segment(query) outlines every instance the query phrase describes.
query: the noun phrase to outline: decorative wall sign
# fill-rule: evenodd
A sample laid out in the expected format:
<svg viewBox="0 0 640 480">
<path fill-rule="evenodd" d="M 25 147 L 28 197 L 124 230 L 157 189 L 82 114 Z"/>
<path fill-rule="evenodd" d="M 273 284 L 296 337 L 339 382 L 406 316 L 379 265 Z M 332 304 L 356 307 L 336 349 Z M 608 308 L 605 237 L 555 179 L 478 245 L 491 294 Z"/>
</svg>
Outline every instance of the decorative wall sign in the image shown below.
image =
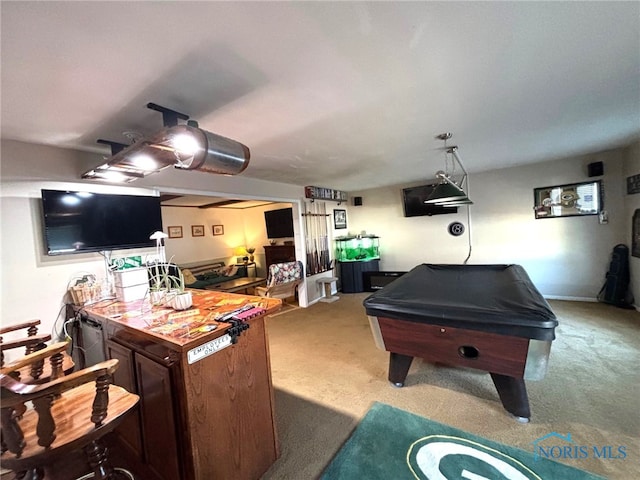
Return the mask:
<svg viewBox="0 0 640 480">
<path fill-rule="evenodd" d="M 224 226 L 222 225 L 213 225 L 212 229 L 213 231 L 213 235 L 216 236 L 220 235 L 224 235 Z"/>
<path fill-rule="evenodd" d="M 534 210 L 536 219 L 572 216 L 594 215 L 598 215 L 603 206 L 601 180 L 589 182 L 552 186 L 534 189 Z"/>
<path fill-rule="evenodd" d="M 169 238 L 182 238 L 183 236 L 182 227 L 180 226 L 169 226 L 168 229 L 168 234 Z"/>
<path fill-rule="evenodd" d="M 465 225 L 460 222 L 452 222 L 448 227 L 448 232 L 453 236 L 460 236 L 464 233 L 465 229 Z"/>
<path fill-rule="evenodd" d="M 337 201 L 339 204 L 347 201 L 347 193 L 343 191 L 336 190 L 322 187 L 306 186 L 305 189 L 305 197 L 313 200 L 316 199 L 322 200 Z"/>
</svg>

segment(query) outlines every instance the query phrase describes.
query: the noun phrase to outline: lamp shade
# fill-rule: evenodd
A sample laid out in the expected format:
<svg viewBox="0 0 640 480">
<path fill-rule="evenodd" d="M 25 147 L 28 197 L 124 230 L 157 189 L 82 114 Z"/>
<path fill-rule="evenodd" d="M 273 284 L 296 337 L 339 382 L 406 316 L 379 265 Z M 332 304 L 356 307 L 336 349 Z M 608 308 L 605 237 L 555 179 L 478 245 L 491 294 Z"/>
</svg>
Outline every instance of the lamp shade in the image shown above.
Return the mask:
<svg viewBox="0 0 640 480">
<path fill-rule="evenodd" d="M 447 182 L 438 184 L 429 196 L 424 202 L 426 204 L 440 204 L 444 202 L 450 202 L 464 199 L 468 200 L 467 196 L 463 190 L 454 184 L 447 181 Z"/>
</svg>

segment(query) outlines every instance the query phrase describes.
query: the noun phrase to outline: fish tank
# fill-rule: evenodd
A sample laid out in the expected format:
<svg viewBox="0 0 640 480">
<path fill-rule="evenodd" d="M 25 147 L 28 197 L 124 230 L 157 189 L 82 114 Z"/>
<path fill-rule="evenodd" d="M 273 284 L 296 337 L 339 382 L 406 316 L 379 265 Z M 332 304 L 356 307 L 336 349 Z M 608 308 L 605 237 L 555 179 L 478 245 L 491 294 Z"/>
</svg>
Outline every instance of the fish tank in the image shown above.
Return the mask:
<svg viewBox="0 0 640 480">
<path fill-rule="evenodd" d="M 335 239 L 336 245 L 336 259 L 341 262 L 366 261 L 380 258 L 379 251 L 379 237 L 373 235 L 359 236 L 352 236 L 338 237 Z"/>
</svg>

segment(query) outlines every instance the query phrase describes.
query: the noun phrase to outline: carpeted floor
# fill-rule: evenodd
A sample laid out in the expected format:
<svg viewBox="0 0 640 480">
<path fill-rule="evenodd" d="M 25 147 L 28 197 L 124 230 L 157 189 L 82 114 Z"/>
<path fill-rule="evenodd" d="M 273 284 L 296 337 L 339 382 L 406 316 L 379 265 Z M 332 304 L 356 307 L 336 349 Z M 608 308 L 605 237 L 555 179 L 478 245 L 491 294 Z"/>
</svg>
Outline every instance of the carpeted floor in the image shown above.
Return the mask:
<svg viewBox="0 0 640 480">
<path fill-rule="evenodd" d="M 549 371 L 543 380 L 527 384 L 532 412 L 531 424 L 519 424 L 504 411 L 488 373 L 432 365 L 418 359 L 414 360 L 404 388 L 392 388 L 387 380 L 388 353 L 375 348 L 362 302 L 369 294 L 340 294 L 340 300 L 333 303 L 317 303 L 308 308 L 295 310 L 267 319 L 281 456 L 262 479 L 316 479 L 376 400 L 489 439 L 531 451 L 537 439 L 553 432 L 566 436 L 570 434 L 575 444 L 605 451 L 607 446 L 624 448 L 626 458 L 559 458 L 560 462 L 613 479 L 640 478 L 640 417 L 638 413 L 640 390 L 640 313 L 603 304 L 553 301 L 549 302 L 560 322 L 551 351 Z"/>
</svg>

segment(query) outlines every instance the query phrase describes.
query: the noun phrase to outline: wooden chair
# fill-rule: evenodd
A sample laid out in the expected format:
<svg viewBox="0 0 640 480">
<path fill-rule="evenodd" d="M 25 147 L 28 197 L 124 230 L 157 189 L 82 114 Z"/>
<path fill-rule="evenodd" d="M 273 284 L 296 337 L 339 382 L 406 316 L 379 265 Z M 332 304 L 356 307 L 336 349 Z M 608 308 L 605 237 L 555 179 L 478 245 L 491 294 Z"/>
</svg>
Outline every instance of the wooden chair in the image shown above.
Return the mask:
<svg viewBox="0 0 640 480">
<path fill-rule="evenodd" d="M 258 296 L 285 299 L 296 295 L 298 286 L 303 282 L 303 267 L 301 261 L 278 263 L 270 265 L 266 285 L 265 287 L 256 287 L 255 291 Z"/>
<path fill-rule="evenodd" d="M 24 355 L 28 355 L 32 353 L 45 348 L 47 342 L 51 341 L 51 335 L 47 334 L 38 335 L 38 326 L 42 322 L 39 320 L 32 320 L 19 324 L 0 327 L 0 368 L 4 368 L 5 364 L 5 352 L 13 349 L 24 348 Z M 49 364 L 42 361 L 32 364 L 22 369 L 12 369 L 12 376 L 23 383 L 43 383 L 58 378 L 60 375 L 70 373 L 73 369 L 75 365 L 71 357 L 66 352 L 62 351 L 57 355 L 51 355 Z M 26 329 L 26 337 L 23 332 L 20 337 L 5 341 L 2 336 L 11 333 L 15 336 L 19 334 L 14 333 Z M 53 362 L 57 363 L 55 368 Z"/>
<path fill-rule="evenodd" d="M 107 450 L 100 444 L 100 439 L 119 425 L 127 413 L 133 409 L 139 400 L 138 396 L 110 383 L 112 375 L 118 366 L 118 360 L 112 359 L 42 384 L 26 384 L 18 381 L 10 375 L 11 371 L 56 355 L 66 348 L 66 343 L 58 343 L 33 353 L 0 370 L 0 415 L 3 439 L 8 449 L 0 458 L 3 467 L 16 472 L 16 479 L 40 480 L 44 478 L 45 467 L 83 447 L 93 470 L 93 478 L 99 480 L 132 479 L 132 475 L 125 470 L 111 467 L 107 459 Z M 27 402 L 31 402 L 34 408 L 22 409 Z"/>
</svg>

